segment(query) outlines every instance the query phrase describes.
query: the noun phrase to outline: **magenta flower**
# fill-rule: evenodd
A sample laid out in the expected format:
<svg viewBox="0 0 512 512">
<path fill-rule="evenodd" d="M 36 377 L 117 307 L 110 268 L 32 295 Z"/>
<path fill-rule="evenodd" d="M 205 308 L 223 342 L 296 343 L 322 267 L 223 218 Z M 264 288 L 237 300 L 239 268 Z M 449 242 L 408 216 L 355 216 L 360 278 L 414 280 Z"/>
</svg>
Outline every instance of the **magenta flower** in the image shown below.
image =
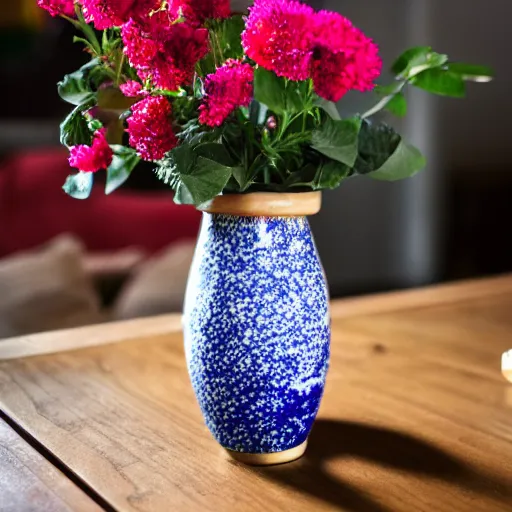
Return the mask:
<svg viewBox="0 0 512 512">
<path fill-rule="evenodd" d="M 37 0 L 37 5 L 42 8 L 46 10 L 50 15 L 54 17 L 62 15 L 70 16 L 74 16 L 75 12 L 74 4 L 74 0 Z"/>
<path fill-rule="evenodd" d="M 253 96 L 253 80 L 254 76 L 253 69 L 249 64 L 245 64 L 236 60 L 230 59 L 213 74 L 207 76 L 204 87 L 205 92 L 203 102 L 199 108 L 200 114 L 199 119 L 200 123 L 213 127 L 220 126 L 231 113 L 237 108 L 241 106 L 249 106 Z"/>
<path fill-rule="evenodd" d="M 144 26 L 136 23 L 132 20 L 123 26 L 122 33 L 125 54 L 127 55 L 132 66 L 136 68 L 139 76 L 142 80 L 151 79 L 154 86 L 161 89 L 176 90 L 182 85 L 191 85 L 196 63 L 208 53 L 208 30 L 195 27 L 187 23 L 165 24 L 161 22 L 158 16 L 152 16 L 158 20 Z"/>
<path fill-rule="evenodd" d="M 374 89 L 374 80 L 379 77 L 382 69 L 382 61 L 378 54 L 378 47 L 372 40 L 368 38 L 346 18 L 337 13 L 325 11 L 321 11 L 315 15 L 314 32 L 314 50 L 311 75 L 314 83 L 316 93 L 320 96 L 332 101 L 338 101 L 350 90 L 357 90 L 363 92 Z"/>
<path fill-rule="evenodd" d="M 149 96 L 138 102 L 131 108 L 132 114 L 127 120 L 130 145 L 137 150 L 138 154 L 145 160 L 154 161 L 162 159 L 168 151 L 172 149 L 177 145 L 178 141 L 171 124 L 171 117 L 172 111 L 171 106 L 165 97 L 161 96 L 153 97 Z"/>
<path fill-rule="evenodd" d="M 378 54 L 378 47 L 347 19 L 337 13 L 325 11 L 316 12 L 311 8 L 295 0 L 256 0 L 250 12 L 242 38 L 246 54 L 259 65 L 283 77 L 297 81 L 312 78 L 317 94 L 330 100 L 337 101 L 349 90 L 369 91 L 374 87 L 374 80 L 381 74 L 382 62 Z"/>
<path fill-rule="evenodd" d="M 309 78 L 312 49 L 311 40 L 312 34 L 309 28 L 311 24 L 315 13 L 312 8 L 298 1 L 292 0 L 256 0 L 246 21 L 246 29 L 242 35 L 242 41 L 246 54 L 258 64 L 266 69 L 273 71 L 278 75 L 293 80 L 304 80 Z"/>
<path fill-rule="evenodd" d="M 83 145 L 77 145 L 70 148 L 69 165 L 84 172 L 96 172 L 101 169 L 105 169 L 109 167 L 112 162 L 113 152 L 106 139 L 106 130 L 103 128 L 95 132 L 91 146 Z"/>
<path fill-rule="evenodd" d="M 129 97 L 139 97 L 148 95 L 148 92 L 144 90 L 141 83 L 133 80 L 130 80 L 125 83 L 120 85 L 119 87 L 124 96 Z"/>
<path fill-rule="evenodd" d="M 151 11 L 158 8 L 161 4 L 161 0 L 81 0 L 84 17 L 86 21 L 94 23 L 95 28 L 99 30 L 120 26 L 130 19 L 141 21 L 147 19 Z"/>
<path fill-rule="evenodd" d="M 203 24 L 206 19 L 223 19 L 227 18 L 231 15 L 230 0 L 170 0 L 169 9 L 173 17 L 177 18 L 182 15 L 187 21 L 193 24 Z"/>
</svg>

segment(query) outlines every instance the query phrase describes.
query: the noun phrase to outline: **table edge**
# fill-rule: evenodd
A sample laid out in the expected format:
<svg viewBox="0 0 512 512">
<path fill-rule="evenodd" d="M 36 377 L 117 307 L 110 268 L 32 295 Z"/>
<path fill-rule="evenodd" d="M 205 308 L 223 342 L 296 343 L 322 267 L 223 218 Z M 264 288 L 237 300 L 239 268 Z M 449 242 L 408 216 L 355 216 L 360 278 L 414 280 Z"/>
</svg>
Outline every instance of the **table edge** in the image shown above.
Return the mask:
<svg viewBox="0 0 512 512">
<path fill-rule="evenodd" d="M 156 336 L 180 332 L 182 323 L 180 314 L 167 314 L 158 316 L 98 324 L 88 326 L 21 336 L 0 340 L 0 361 L 16 359 L 40 355 L 46 355 L 65 351 L 96 347 L 103 345 L 145 337 Z"/>
<path fill-rule="evenodd" d="M 22 336 L 0 340 L 0 361 L 9 360 L 93 347 L 145 337 L 164 335 L 181 332 L 182 324 L 181 315 L 177 314 L 166 315 L 100 324 L 89 326 Z M 365 315 L 386 313 L 398 310 L 407 310 L 466 301 L 480 297 L 497 295 L 512 291 L 512 274 L 489 278 L 482 278 L 443 284 L 408 290 L 383 293 L 334 301 L 331 306 L 332 317 L 338 319 Z"/>
</svg>

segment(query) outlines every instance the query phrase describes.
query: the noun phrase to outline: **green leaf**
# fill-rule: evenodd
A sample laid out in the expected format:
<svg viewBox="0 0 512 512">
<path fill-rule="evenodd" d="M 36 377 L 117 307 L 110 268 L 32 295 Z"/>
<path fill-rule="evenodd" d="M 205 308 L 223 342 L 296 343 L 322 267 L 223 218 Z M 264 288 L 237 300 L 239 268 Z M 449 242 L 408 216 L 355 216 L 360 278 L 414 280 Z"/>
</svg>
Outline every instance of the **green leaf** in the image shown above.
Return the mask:
<svg viewBox="0 0 512 512">
<path fill-rule="evenodd" d="M 402 54 L 395 62 L 392 67 L 392 72 L 399 77 L 410 78 L 427 69 L 432 69 L 437 68 L 443 65 L 448 61 L 448 56 L 434 52 L 433 52 L 431 47 L 425 46 L 410 48 Z"/>
<path fill-rule="evenodd" d="M 65 76 L 64 80 L 58 84 L 58 92 L 60 97 L 67 102 L 74 105 L 79 105 L 90 100 L 90 99 L 94 97 L 94 93 L 85 81 L 83 77 L 83 74 L 80 70 Z"/>
<path fill-rule="evenodd" d="M 302 112 L 308 110 L 313 106 L 312 102 L 312 98 L 309 92 L 309 81 L 287 81 L 285 87 L 284 97 L 285 103 L 285 107 L 288 112 L 293 114 Z"/>
<path fill-rule="evenodd" d="M 315 179 L 319 174 L 322 163 L 316 164 L 310 163 L 305 165 L 300 169 L 290 174 L 287 180 L 284 184 L 284 188 L 300 187 L 301 188 L 310 188 L 316 191 L 316 183 Z"/>
<path fill-rule="evenodd" d="M 242 167 L 233 167 L 232 169 L 231 167 L 232 175 L 236 181 L 240 189 L 240 190 L 244 190 L 247 188 L 248 184 L 248 179 L 246 170 Z"/>
<path fill-rule="evenodd" d="M 402 140 L 398 147 L 388 160 L 378 169 L 369 175 L 371 178 L 382 181 L 395 181 L 411 177 L 424 168 L 426 164 L 425 158 L 417 148 L 406 143 Z"/>
<path fill-rule="evenodd" d="M 63 189 L 67 194 L 76 199 L 86 199 L 89 197 L 92 190 L 93 182 L 94 178 L 92 173 L 87 173 L 81 171 L 76 174 L 68 176 L 64 185 Z"/>
<path fill-rule="evenodd" d="M 408 49 L 401 54 L 394 63 L 391 68 L 393 73 L 398 76 L 406 76 L 411 69 L 426 62 L 428 54 L 432 51 L 432 48 L 428 46 L 420 46 Z"/>
<path fill-rule="evenodd" d="M 60 125 L 60 142 L 67 147 L 69 147 L 80 144 L 90 145 L 92 141 L 92 133 L 89 128 L 88 122 L 84 115 L 85 112 L 95 105 L 95 100 L 94 98 L 87 102 L 78 106 L 72 111 Z"/>
<path fill-rule="evenodd" d="M 383 96 L 381 100 L 361 116 L 364 120 L 374 115 L 383 109 L 386 109 L 391 102 L 391 106 L 390 110 L 398 115 L 405 115 L 407 109 L 407 105 L 405 101 L 405 97 L 403 97 L 401 92 L 402 90 L 408 82 L 405 80 L 399 80 L 401 81 L 396 81 L 392 84 L 387 86 L 378 86 L 375 91 L 378 96 Z M 402 96 L 402 98 L 395 99 L 396 96 Z"/>
<path fill-rule="evenodd" d="M 376 86 L 374 91 L 377 95 L 382 96 L 394 95 L 402 90 L 404 86 L 404 81 L 402 80 L 400 81 L 396 81 L 391 84 L 385 86 L 379 85 Z"/>
<path fill-rule="evenodd" d="M 337 161 L 329 161 L 322 166 L 315 180 L 315 189 L 319 190 L 324 189 L 334 189 L 338 187 L 344 179 L 348 177 L 351 171 L 350 167 Z"/>
<path fill-rule="evenodd" d="M 438 95 L 460 98 L 465 97 L 465 84 L 463 78 L 458 74 L 442 69 L 429 69 L 418 74 L 411 82 L 414 86 Z"/>
<path fill-rule="evenodd" d="M 99 120 L 94 118 L 92 118 L 87 121 L 89 130 L 94 133 L 96 131 L 102 128 L 103 127 L 103 123 Z"/>
<path fill-rule="evenodd" d="M 300 82 L 288 81 L 272 72 L 260 67 L 255 70 L 254 77 L 254 98 L 260 103 L 267 107 L 271 111 L 277 114 L 282 114 L 286 112 L 289 114 L 295 114 L 311 108 L 311 97 L 309 93 L 309 81 L 304 81 Z"/>
<path fill-rule="evenodd" d="M 207 142 L 198 145 L 194 149 L 195 154 L 229 167 L 233 166 L 233 161 L 229 153 L 223 144 L 211 142 Z"/>
<path fill-rule="evenodd" d="M 231 168 L 227 167 L 208 159 L 202 157 L 198 157 L 195 165 L 190 169 L 185 172 L 179 172 L 177 185 L 175 191 L 175 201 L 180 204 L 191 204 L 199 206 L 208 202 L 221 193 L 229 180 L 231 176 Z"/>
<path fill-rule="evenodd" d="M 286 84 L 284 79 L 279 77 L 272 72 L 258 66 L 254 73 L 254 98 L 260 103 L 268 107 L 268 109 L 277 114 L 281 114 L 285 112 L 286 108 L 286 101 L 285 97 L 286 93 Z"/>
<path fill-rule="evenodd" d="M 175 201 L 179 204 L 190 204 L 199 206 L 209 201 L 221 193 L 231 177 L 232 169 L 219 163 L 197 155 L 188 144 L 183 144 L 170 152 L 167 158 L 161 163 L 157 172 L 158 177 L 171 186 L 175 192 Z"/>
<path fill-rule="evenodd" d="M 112 145 L 111 147 L 114 152 L 114 156 L 111 164 L 108 168 L 106 181 L 105 192 L 108 195 L 125 183 L 133 170 L 139 162 L 140 158 L 134 149 L 120 145 Z"/>
<path fill-rule="evenodd" d="M 356 174 L 368 175 L 374 179 L 386 181 L 393 181 L 406 178 L 415 174 L 425 166 L 425 159 L 417 149 L 405 143 L 400 136 L 390 127 L 382 123 L 372 123 L 366 120 L 362 126 L 360 134 L 359 151 L 359 156 L 353 169 Z"/>
<path fill-rule="evenodd" d="M 377 170 L 386 162 L 395 151 L 400 143 L 401 137 L 389 126 L 383 123 L 373 123 L 364 119 L 359 135 L 359 154 L 354 166 L 354 172 L 358 174 L 368 174 Z"/>
<path fill-rule="evenodd" d="M 99 73 L 103 73 L 103 68 L 100 63 L 99 59 L 92 59 L 78 70 L 70 74 L 66 75 L 62 81 L 58 83 L 58 92 L 60 97 L 65 101 L 74 105 L 80 105 L 92 99 L 95 93 L 92 87 L 99 85 L 93 80 Z"/>
<path fill-rule="evenodd" d="M 241 35 L 246 26 L 242 15 L 234 15 L 224 20 L 220 24 L 219 36 L 220 38 L 219 42 L 222 49 L 223 57 L 225 59 L 231 58 L 236 59 L 242 58 L 244 54 L 243 47 L 242 49 Z"/>
<path fill-rule="evenodd" d="M 312 148 L 324 155 L 328 157 L 351 167 L 353 166 L 358 154 L 358 136 L 362 122 L 360 118 L 354 118 L 337 121 L 327 117 L 323 124 L 312 133 Z"/>
<path fill-rule="evenodd" d="M 334 120 L 340 120 L 341 117 L 337 108 L 336 104 L 323 98 L 316 96 L 314 100 L 315 105 L 320 108 L 324 111 Z"/>
<path fill-rule="evenodd" d="M 465 64 L 463 63 L 449 63 L 447 66 L 447 70 L 451 72 L 460 76 L 463 80 L 468 81 L 482 82 L 483 83 L 492 81 L 494 74 L 493 70 L 490 68 L 485 66 Z"/>
<path fill-rule="evenodd" d="M 385 108 L 393 114 L 399 117 L 403 117 L 406 116 L 408 107 L 407 106 L 407 102 L 404 95 L 401 92 L 394 95 L 389 101 L 386 105 Z"/>
</svg>

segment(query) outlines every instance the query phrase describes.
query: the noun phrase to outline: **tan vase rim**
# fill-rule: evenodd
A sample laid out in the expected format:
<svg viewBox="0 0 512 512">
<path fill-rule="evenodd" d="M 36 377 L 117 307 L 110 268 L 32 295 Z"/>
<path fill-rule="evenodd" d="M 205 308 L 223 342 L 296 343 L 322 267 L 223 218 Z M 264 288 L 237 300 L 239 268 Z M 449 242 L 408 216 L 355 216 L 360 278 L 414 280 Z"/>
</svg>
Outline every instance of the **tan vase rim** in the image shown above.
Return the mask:
<svg viewBox="0 0 512 512">
<path fill-rule="evenodd" d="M 215 197 L 214 199 L 200 207 L 199 210 L 212 214 L 220 214 L 237 216 L 260 217 L 297 217 L 315 215 L 321 210 L 322 198 L 321 192 L 317 191 L 312 192 L 285 193 L 269 192 L 257 192 L 245 194 L 227 194 Z"/>
</svg>

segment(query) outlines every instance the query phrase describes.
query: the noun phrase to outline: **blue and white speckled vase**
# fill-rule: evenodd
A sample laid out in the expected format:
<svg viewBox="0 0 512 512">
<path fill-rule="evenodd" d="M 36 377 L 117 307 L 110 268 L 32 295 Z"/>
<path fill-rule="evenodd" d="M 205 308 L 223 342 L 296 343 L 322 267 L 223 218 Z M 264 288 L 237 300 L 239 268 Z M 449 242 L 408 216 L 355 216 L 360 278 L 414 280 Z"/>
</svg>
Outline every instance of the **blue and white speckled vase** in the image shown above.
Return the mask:
<svg viewBox="0 0 512 512">
<path fill-rule="evenodd" d="M 302 456 L 322 398 L 329 361 L 330 339 L 329 297 L 324 273 L 305 214 L 316 213 L 320 207 L 320 194 L 255 194 L 219 197 L 205 211 L 200 235 L 190 275 L 185 305 L 184 320 L 186 355 L 190 377 L 206 423 L 216 440 L 237 459 L 250 464 L 273 464 L 287 462 Z"/>
</svg>

